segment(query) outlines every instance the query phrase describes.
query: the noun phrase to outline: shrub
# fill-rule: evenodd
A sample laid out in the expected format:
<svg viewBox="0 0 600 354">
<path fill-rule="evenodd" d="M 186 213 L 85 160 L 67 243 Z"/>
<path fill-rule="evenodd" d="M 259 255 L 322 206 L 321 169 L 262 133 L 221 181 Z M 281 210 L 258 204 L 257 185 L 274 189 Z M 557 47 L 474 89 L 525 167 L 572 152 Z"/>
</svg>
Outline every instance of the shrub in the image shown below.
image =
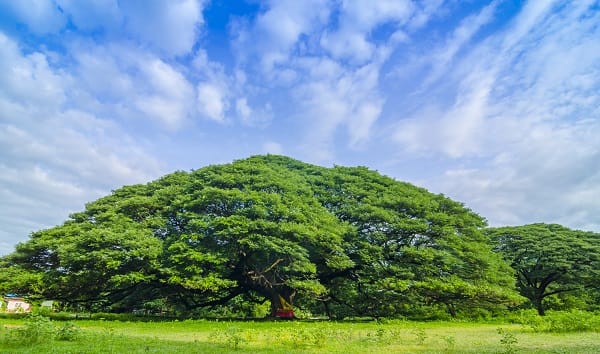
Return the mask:
<svg viewBox="0 0 600 354">
<path fill-rule="evenodd" d="M 509 354 L 516 353 L 516 349 L 515 346 L 518 342 L 518 341 L 515 335 L 507 331 L 502 328 L 498 328 L 497 331 L 498 333 L 501 337 L 500 342 L 504 349 L 503 353 Z"/>
<path fill-rule="evenodd" d="M 79 330 L 81 329 L 71 322 L 67 322 L 62 326 L 57 329 L 56 334 L 56 339 L 64 341 L 72 341 L 76 340 L 79 336 L 81 331 Z"/>
<path fill-rule="evenodd" d="M 49 318 L 39 315 L 29 315 L 25 322 L 25 327 L 14 330 L 16 335 L 14 339 L 20 342 L 20 343 L 31 344 L 53 341 L 55 334 L 55 329 Z"/>
<path fill-rule="evenodd" d="M 551 332 L 558 333 L 573 332 L 596 331 L 600 330 L 600 315 L 590 312 L 577 310 L 566 312 L 551 312 L 543 317 L 538 317 L 535 321 L 531 321 L 528 323 L 535 332 Z"/>
<path fill-rule="evenodd" d="M 1 336 L 3 342 L 8 344 L 17 345 L 29 345 L 52 342 L 53 340 L 72 341 L 77 339 L 80 333 L 80 329 L 72 323 L 68 322 L 62 326 L 57 328 L 49 318 L 38 314 L 31 314 L 26 319 L 23 326 L 4 330 Z"/>
</svg>

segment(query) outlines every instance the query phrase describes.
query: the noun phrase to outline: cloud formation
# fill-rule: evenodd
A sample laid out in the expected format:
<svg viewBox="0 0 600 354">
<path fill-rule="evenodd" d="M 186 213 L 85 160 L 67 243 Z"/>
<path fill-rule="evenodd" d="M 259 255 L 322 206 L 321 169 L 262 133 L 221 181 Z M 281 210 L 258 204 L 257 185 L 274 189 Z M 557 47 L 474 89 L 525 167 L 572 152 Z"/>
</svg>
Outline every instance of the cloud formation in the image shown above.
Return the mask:
<svg viewBox="0 0 600 354">
<path fill-rule="evenodd" d="M 371 128 L 379 120 L 386 98 L 379 86 L 381 70 L 398 43 L 406 40 L 406 32 L 416 27 L 414 20 L 423 26 L 441 3 L 432 2 L 429 6 L 421 7 L 410 1 L 387 1 L 369 2 L 343 1 L 339 2 L 325 1 L 286 2 L 270 2 L 254 21 L 239 22 L 234 28 L 234 45 L 240 67 L 250 75 L 252 83 L 270 88 L 288 90 L 285 99 L 292 101 L 296 109 L 291 115 L 298 121 L 294 124 L 305 131 L 297 150 L 311 161 L 322 163 L 334 161 L 336 157 L 334 144 L 340 127 L 346 131 L 346 148 L 354 149 L 364 147 L 371 136 Z M 372 33 L 381 28 L 388 29 L 377 36 Z"/>
<path fill-rule="evenodd" d="M 3 201 L 0 211 L 0 223 L 4 226 L 0 230 L 1 252 L 8 252 L 9 240 L 22 240 L 26 235 L 23 230 L 33 231 L 42 227 L 48 227 L 61 222 L 67 214 L 82 208 L 83 204 L 120 185 L 145 181 L 158 175 L 161 164 L 139 148 L 136 141 L 112 122 L 69 106 L 70 93 L 75 91 L 71 75 L 52 69 L 45 54 L 38 52 L 25 54 L 12 39 L 0 34 L 0 70 L 5 73 L 0 80 L 0 148 L 2 152 L 0 182 L 0 197 Z"/>
<path fill-rule="evenodd" d="M 541 221 L 600 231 L 599 167 L 600 99 L 600 4 L 593 0 L 570 3 L 560 0 L 517 3 L 498 1 L 488 3 L 445 1 L 354 1 L 338 0 L 225 2 L 211 1 L 26 0 L 0 2 L 0 148 L 0 255 L 32 231 L 57 224 L 92 200 L 124 184 L 144 182 L 175 169 L 190 169 L 260 153 L 287 154 L 313 163 L 370 166 L 401 180 L 408 180 L 461 201 L 490 220 L 491 225 L 518 224 Z"/>
<path fill-rule="evenodd" d="M 591 4 L 570 7 L 548 2 L 527 4 L 506 30 L 488 38 L 460 59 L 453 71 L 443 77 L 453 79 L 457 95 L 446 105 L 426 105 L 411 116 L 400 120 L 396 128 L 395 138 L 406 151 L 431 155 L 442 154 L 458 161 L 462 167 L 449 169 L 430 185 L 459 199 L 468 200 L 470 206 L 490 218 L 495 225 L 524 223 L 538 220 L 595 229 L 600 225 L 591 215 L 599 210 L 600 205 L 589 199 L 599 175 L 597 169 L 600 145 L 592 136 L 600 127 L 597 120 L 600 83 L 599 76 L 600 44 L 596 39 L 600 33 L 596 24 L 600 17 Z M 442 48 L 437 52 L 449 51 L 450 45 Z M 560 14 L 552 12 L 560 7 Z"/>
</svg>

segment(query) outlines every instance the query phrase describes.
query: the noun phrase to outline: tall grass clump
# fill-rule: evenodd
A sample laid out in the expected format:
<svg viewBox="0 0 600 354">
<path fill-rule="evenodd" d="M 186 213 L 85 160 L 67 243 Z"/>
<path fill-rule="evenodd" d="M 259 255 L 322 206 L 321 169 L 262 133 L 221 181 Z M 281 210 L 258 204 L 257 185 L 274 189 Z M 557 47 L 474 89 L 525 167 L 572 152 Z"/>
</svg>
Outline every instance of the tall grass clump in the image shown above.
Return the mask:
<svg viewBox="0 0 600 354">
<path fill-rule="evenodd" d="M 313 328 L 308 328 L 298 327 L 289 329 L 290 334 L 290 338 L 292 345 L 296 348 L 300 348 L 310 346 L 320 346 L 327 340 L 328 336 L 328 331 L 324 330 L 316 330 Z"/>
<path fill-rule="evenodd" d="M 244 330 L 236 326 L 232 326 L 225 329 L 221 329 L 214 332 L 212 334 L 210 337 L 214 342 L 223 344 L 230 349 L 234 350 L 238 350 L 242 344 L 247 343 L 247 335 Z"/>
</svg>

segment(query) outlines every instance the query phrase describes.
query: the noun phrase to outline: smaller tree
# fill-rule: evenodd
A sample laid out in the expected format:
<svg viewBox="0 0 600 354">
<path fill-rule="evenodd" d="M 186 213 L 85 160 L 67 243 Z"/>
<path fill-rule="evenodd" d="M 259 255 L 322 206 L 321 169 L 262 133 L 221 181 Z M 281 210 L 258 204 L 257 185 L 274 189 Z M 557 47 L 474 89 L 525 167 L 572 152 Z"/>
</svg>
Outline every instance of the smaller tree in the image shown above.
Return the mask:
<svg viewBox="0 0 600 354">
<path fill-rule="evenodd" d="M 516 273 L 516 283 L 522 295 L 529 299 L 540 315 L 545 315 L 545 299 L 553 295 L 565 293 L 585 293 L 596 287 L 600 278 L 600 234 L 569 229 L 560 225 L 552 224 L 533 224 L 523 226 L 494 228 L 487 231 L 495 245 L 495 250 L 500 252 L 506 260 L 510 262 Z"/>
</svg>

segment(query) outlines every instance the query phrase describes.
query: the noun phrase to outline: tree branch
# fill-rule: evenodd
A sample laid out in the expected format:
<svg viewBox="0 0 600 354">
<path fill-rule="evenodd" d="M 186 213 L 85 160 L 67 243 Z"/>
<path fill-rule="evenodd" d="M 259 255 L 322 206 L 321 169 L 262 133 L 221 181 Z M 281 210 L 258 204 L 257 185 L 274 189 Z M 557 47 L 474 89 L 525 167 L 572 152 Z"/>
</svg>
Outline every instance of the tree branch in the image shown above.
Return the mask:
<svg viewBox="0 0 600 354">
<path fill-rule="evenodd" d="M 197 307 L 203 307 L 220 305 L 224 304 L 235 297 L 243 293 L 244 292 L 242 287 L 237 287 L 232 290 L 228 295 L 221 298 L 194 305 Z"/>
<path fill-rule="evenodd" d="M 546 293 L 545 292 L 542 296 L 542 298 L 546 298 L 545 297 L 557 294 L 572 291 L 580 289 L 578 288 L 571 288 L 569 289 L 562 289 L 556 290 Z"/>
</svg>

